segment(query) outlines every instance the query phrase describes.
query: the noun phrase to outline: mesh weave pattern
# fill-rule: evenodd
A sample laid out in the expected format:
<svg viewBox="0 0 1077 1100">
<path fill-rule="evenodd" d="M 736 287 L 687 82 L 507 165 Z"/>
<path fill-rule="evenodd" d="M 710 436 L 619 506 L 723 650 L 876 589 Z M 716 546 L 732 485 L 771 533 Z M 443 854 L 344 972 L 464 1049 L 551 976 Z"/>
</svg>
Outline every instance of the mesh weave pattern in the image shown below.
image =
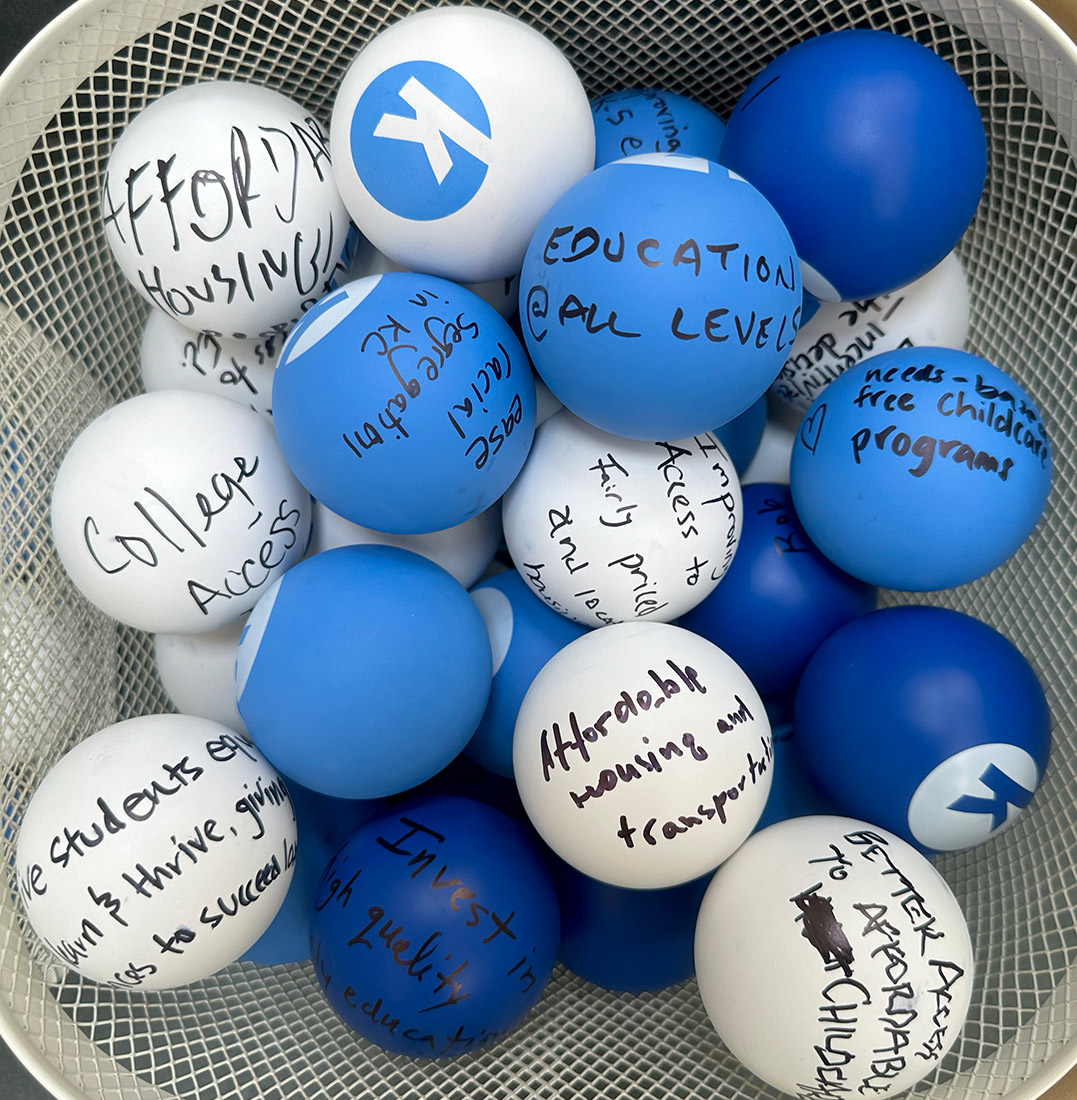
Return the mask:
<svg viewBox="0 0 1077 1100">
<path fill-rule="evenodd" d="M 1006 632 L 1032 662 L 1048 690 L 1057 746 L 1045 785 L 1022 822 L 985 847 L 938 863 L 967 912 L 976 947 L 979 981 L 965 1034 L 939 1071 L 915 1090 L 934 1099 L 1033 1094 L 1077 1047 L 1077 806 L 1071 792 L 1077 782 L 1077 470 L 1077 249 L 1077 169 L 1072 152 L 1077 64 L 1019 18 L 1022 7 L 965 0 L 928 0 L 928 10 L 895 0 L 731 0 L 719 6 L 688 0 L 508 0 L 496 6 L 542 29 L 562 47 L 592 94 L 633 83 L 658 85 L 696 97 L 724 115 L 763 63 L 809 34 L 851 25 L 884 28 L 915 37 L 948 59 L 972 88 L 988 126 L 990 169 L 986 198 L 960 249 L 972 289 L 974 322 L 969 348 L 1011 370 L 1045 413 L 1057 460 L 1050 511 L 1013 561 L 982 581 L 938 598 Z M 67 580 L 50 545 L 47 517 L 49 488 L 62 454 L 80 429 L 112 402 L 137 391 L 139 343 L 147 309 L 114 268 L 98 226 L 97 189 L 107 153 L 131 115 L 180 82 L 223 76 L 278 86 L 327 122 L 335 88 L 357 48 L 386 24 L 414 9 L 410 2 L 295 0 L 203 4 L 196 0 L 79 4 L 47 49 L 17 63 L 0 84 L 0 516 L 0 690 L 1 860 L 11 868 L 19 811 L 50 765 L 77 740 L 120 718 L 167 708 L 146 635 L 117 627 L 84 603 Z M 25 928 L 12 885 L 0 900 L 0 1024 L 25 1037 L 24 1056 L 66 1077 L 70 1094 L 112 1100 L 173 1096 L 201 1100 L 630 1098 L 634 1100 L 755 1099 L 773 1095 L 725 1052 L 706 1019 L 693 981 L 642 998 L 603 993 L 561 970 L 518 1032 L 492 1049 L 445 1064 L 418 1064 L 371 1049 L 333 1017 L 307 964 L 272 969 L 237 963 L 211 980 L 163 993 L 130 995 L 84 982 L 49 963 Z"/>
</svg>

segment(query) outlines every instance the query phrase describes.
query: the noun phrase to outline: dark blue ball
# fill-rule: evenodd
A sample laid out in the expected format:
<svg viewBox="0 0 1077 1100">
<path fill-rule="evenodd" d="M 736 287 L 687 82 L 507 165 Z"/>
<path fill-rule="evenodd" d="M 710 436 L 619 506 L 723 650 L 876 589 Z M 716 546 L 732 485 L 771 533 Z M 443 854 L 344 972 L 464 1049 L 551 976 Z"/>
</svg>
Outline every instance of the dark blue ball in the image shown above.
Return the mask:
<svg viewBox="0 0 1077 1100">
<path fill-rule="evenodd" d="M 389 1051 L 424 1058 L 452 1057 L 489 1046 L 515 1027 L 533 1006 L 551 976 L 561 929 L 557 897 L 548 864 L 523 827 L 492 807 L 465 797 L 438 795 L 400 802 L 359 828 L 323 873 L 311 919 L 311 951 L 315 972 L 331 1006 L 360 1035 Z"/>
<path fill-rule="evenodd" d="M 845 814 L 874 823 L 897 834 L 926 851 L 961 850 L 986 841 L 1015 820 L 1031 800 L 1043 776 L 1050 747 L 1050 714 L 1036 671 L 1012 642 L 979 619 L 939 607 L 910 606 L 881 609 L 847 623 L 824 641 L 806 666 L 796 691 L 794 714 L 797 748 L 811 777 Z"/>
<path fill-rule="evenodd" d="M 917 41 L 884 31 L 852 29 L 818 35 L 783 52 L 753 79 L 730 115 L 722 145 L 721 162 L 750 181 L 771 201 L 790 231 L 803 265 L 805 289 L 826 301 L 865 298 L 887 293 L 923 275 L 943 259 L 961 237 L 977 209 L 986 176 L 986 141 L 981 116 L 971 93 L 951 65 Z"/>
<path fill-rule="evenodd" d="M 681 617 L 678 624 L 703 636 L 730 655 L 739 664 L 762 695 L 775 695 L 790 690 L 817 646 L 838 627 L 875 607 L 877 589 L 844 573 L 819 552 L 807 536 L 796 515 L 788 486 L 772 483 L 753 483 L 743 486 L 744 520 L 741 538 L 729 570 L 718 585 L 701 603 Z"/>
<path fill-rule="evenodd" d="M 694 975 L 694 936 L 696 916 L 711 875 L 669 888 L 651 890 L 631 889 L 597 881 L 556 858 L 553 867 L 562 913 L 562 933 L 559 961 L 579 977 L 610 991 L 633 993 L 656 992 Z"/>
</svg>

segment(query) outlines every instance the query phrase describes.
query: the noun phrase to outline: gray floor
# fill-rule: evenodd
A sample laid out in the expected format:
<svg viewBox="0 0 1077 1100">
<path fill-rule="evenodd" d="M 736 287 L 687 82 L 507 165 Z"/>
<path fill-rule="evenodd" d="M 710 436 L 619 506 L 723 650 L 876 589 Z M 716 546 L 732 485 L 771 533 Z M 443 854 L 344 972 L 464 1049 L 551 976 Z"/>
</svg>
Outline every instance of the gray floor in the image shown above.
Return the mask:
<svg viewBox="0 0 1077 1100">
<path fill-rule="evenodd" d="M 0 0 L 0 69 L 5 68 L 30 37 L 67 6 L 60 0 Z M 45 1100 L 50 1095 L 36 1083 L 6 1046 L 0 1043 L 0 1096 L 5 1100 Z"/>
</svg>

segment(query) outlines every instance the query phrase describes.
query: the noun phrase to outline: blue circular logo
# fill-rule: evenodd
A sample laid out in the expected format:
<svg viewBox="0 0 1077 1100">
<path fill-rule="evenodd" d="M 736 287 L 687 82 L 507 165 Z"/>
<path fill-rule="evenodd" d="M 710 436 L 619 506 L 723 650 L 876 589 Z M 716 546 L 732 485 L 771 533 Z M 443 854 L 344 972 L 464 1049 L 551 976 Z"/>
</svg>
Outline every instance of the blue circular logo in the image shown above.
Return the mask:
<svg viewBox="0 0 1077 1100">
<path fill-rule="evenodd" d="M 412 220 L 431 221 L 455 213 L 475 196 L 485 179 L 491 156 L 491 129 L 487 112 L 477 92 L 459 73 L 437 62 L 414 60 L 395 65 L 376 77 L 359 98 L 351 122 L 351 154 L 359 177 L 374 200 L 395 215 Z"/>
</svg>

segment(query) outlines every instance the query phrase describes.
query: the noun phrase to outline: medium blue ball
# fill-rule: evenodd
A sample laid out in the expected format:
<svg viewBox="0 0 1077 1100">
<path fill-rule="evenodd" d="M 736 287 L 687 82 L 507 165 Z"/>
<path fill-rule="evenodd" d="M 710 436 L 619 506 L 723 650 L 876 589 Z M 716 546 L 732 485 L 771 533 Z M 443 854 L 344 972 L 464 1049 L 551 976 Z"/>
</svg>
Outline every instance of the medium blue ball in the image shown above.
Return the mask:
<svg viewBox="0 0 1077 1100">
<path fill-rule="evenodd" d="M 298 562 L 256 605 L 241 636 L 237 659 L 237 693 L 239 712 L 258 747 L 287 777 L 322 794 L 351 799 L 377 798 L 401 792 L 433 776 L 461 751 L 483 715 L 491 684 L 491 651 L 485 623 L 467 592 L 446 570 L 413 552 L 387 546 L 352 545 L 326 551 Z"/>
<path fill-rule="evenodd" d="M 282 451 L 299 480 L 332 511 L 357 524 L 391 533 L 419 533 L 446 529 L 464 522 L 496 502 L 516 477 L 529 450 L 535 426 L 535 388 L 528 359 L 516 335 L 499 313 L 479 296 L 447 280 L 396 271 L 348 282 L 312 307 L 290 333 L 280 353 L 273 383 L 273 416 Z"/>
<path fill-rule="evenodd" d="M 814 546 L 798 520 L 788 486 L 772 483 L 753 483 L 743 486 L 744 520 L 741 536 L 732 564 L 720 583 L 702 602 L 679 619 L 678 624 L 703 636 L 730 655 L 739 664 L 762 695 L 778 695 L 791 690 L 813 651 L 836 628 L 875 607 L 877 589 L 841 571 Z"/>
<path fill-rule="evenodd" d="M 474 761 L 495 774 L 507 778 L 513 778 L 512 749 L 515 725 L 521 702 L 538 672 L 557 651 L 586 632 L 588 628 L 570 620 L 545 604 L 531 589 L 514 568 L 495 575 L 472 588 L 472 597 L 482 614 L 490 634 L 494 660 L 494 673 L 488 704 L 479 725 L 464 751 Z"/>
<path fill-rule="evenodd" d="M 820 393 L 802 420 L 791 453 L 790 485 L 799 520 L 818 549 L 848 573 L 881 587 L 910 591 L 928 591 L 956 586 L 977 579 L 1005 562 L 1031 534 L 1048 500 L 1052 468 L 1051 449 L 1044 423 L 1033 402 L 1010 375 L 982 358 L 950 348 L 906 347 L 873 356 L 847 370 Z"/>
<path fill-rule="evenodd" d="M 322 877 L 311 917 L 311 954 L 316 974 L 331 1006 L 354 1031 L 388 1051 L 423 1058 L 453 1057 L 489 1046 L 513 1029 L 533 1006 L 552 975 L 560 932 L 558 901 L 549 867 L 525 829 L 506 815 L 478 801 L 448 794 L 402 801 L 359 828 L 334 857 Z"/>
<path fill-rule="evenodd" d="M 1036 673 L 1014 643 L 978 619 L 947 609 L 923 605 L 879 609 L 848 623 L 829 637 L 812 656 L 798 684 L 794 707 L 795 745 L 810 776 L 842 812 L 888 829 L 927 851 L 961 850 L 986 841 L 1015 820 L 1028 805 L 1043 776 L 1050 748 L 1050 713 Z"/>
<path fill-rule="evenodd" d="M 918 278 L 940 262 L 959 240 L 978 207 L 986 175 L 986 140 L 982 120 L 973 96 L 952 65 L 910 38 L 881 30 L 847 29 L 807 39 L 782 53 L 753 78 L 729 117 L 721 154 L 722 163 L 752 182 L 771 201 L 788 227 L 805 268 L 806 289 L 826 301 L 883 295 Z"/>
<path fill-rule="evenodd" d="M 796 253 L 784 224 L 756 188 L 711 161 L 672 153 L 652 153 L 621 159 L 594 170 L 563 194 L 536 229 L 524 260 L 520 286 L 520 310 L 525 340 L 535 368 L 554 396 L 582 420 L 613 434 L 639 440 L 678 440 L 709 431 L 741 414 L 763 394 L 779 372 L 796 334 L 803 299 Z"/>
<path fill-rule="evenodd" d="M 745 411 L 715 430 L 714 434 L 725 448 L 733 462 L 738 475 L 743 475 L 748 468 L 758 449 L 765 429 L 767 417 L 767 400 L 765 394 Z"/>
<path fill-rule="evenodd" d="M 718 162 L 725 125 L 716 114 L 697 101 L 686 96 L 655 88 L 634 88 L 604 93 L 591 100 L 596 140 L 596 167 L 627 156 L 651 152 L 678 152 Z"/>
</svg>

